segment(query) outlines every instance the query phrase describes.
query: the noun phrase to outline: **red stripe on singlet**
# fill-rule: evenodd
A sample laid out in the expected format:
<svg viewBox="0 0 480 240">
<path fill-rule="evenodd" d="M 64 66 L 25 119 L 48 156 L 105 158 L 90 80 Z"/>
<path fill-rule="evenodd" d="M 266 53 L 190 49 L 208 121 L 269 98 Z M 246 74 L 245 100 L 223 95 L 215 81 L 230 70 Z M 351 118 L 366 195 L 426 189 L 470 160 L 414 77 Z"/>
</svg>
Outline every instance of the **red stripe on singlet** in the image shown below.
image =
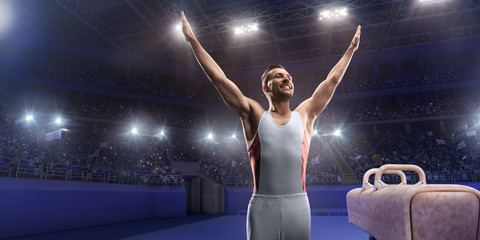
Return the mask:
<svg viewBox="0 0 480 240">
<path fill-rule="evenodd" d="M 302 145 L 302 159 L 301 172 L 301 176 L 303 191 L 306 192 L 305 183 L 306 173 L 306 169 L 308 154 L 309 148 L 306 134 L 304 131 L 304 135 Z"/>
<path fill-rule="evenodd" d="M 248 152 L 249 153 L 252 171 L 253 176 L 254 184 L 253 194 L 256 194 L 258 190 L 259 185 L 260 169 L 260 156 L 261 150 L 259 138 L 258 133 L 257 134 Z"/>
</svg>

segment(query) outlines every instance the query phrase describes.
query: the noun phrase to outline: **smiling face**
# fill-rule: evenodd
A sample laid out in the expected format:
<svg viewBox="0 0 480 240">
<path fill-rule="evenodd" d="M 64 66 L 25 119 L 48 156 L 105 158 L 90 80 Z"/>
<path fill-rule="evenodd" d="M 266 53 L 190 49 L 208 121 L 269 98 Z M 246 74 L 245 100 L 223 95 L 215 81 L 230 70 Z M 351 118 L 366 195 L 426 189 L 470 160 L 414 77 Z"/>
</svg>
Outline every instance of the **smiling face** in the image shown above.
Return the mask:
<svg viewBox="0 0 480 240">
<path fill-rule="evenodd" d="M 294 86 L 291 75 L 283 68 L 275 68 L 266 73 L 266 79 L 262 88 L 265 94 L 269 95 L 273 98 L 286 98 L 284 97 L 290 98 L 293 96 L 294 90 Z"/>
</svg>

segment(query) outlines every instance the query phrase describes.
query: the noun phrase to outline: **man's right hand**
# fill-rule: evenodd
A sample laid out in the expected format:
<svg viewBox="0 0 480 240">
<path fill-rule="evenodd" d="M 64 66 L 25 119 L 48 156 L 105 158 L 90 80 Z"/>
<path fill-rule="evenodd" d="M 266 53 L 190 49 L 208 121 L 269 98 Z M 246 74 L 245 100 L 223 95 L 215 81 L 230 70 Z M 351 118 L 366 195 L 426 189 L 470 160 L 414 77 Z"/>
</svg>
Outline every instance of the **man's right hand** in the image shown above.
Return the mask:
<svg viewBox="0 0 480 240">
<path fill-rule="evenodd" d="M 182 31 L 185 37 L 185 40 L 188 42 L 195 39 L 195 36 L 188 21 L 185 16 L 184 12 L 182 11 L 181 10 L 182 24 Z"/>
</svg>

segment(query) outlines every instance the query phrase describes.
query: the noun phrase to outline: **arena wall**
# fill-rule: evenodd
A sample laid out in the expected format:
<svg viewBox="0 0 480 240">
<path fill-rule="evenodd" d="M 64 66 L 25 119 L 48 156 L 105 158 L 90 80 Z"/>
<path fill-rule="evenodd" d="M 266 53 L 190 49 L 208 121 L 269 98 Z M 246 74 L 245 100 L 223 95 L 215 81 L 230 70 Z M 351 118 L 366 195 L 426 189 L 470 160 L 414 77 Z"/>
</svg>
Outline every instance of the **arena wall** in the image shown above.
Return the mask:
<svg viewBox="0 0 480 240">
<path fill-rule="evenodd" d="M 93 226 L 158 217 L 177 217 L 186 215 L 186 193 L 183 186 L 177 187 L 164 186 L 160 187 L 96 183 L 58 181 L 50 180 L 12 178 L 0 178 L 0 239 L 16 236 Z"/>
</svg>

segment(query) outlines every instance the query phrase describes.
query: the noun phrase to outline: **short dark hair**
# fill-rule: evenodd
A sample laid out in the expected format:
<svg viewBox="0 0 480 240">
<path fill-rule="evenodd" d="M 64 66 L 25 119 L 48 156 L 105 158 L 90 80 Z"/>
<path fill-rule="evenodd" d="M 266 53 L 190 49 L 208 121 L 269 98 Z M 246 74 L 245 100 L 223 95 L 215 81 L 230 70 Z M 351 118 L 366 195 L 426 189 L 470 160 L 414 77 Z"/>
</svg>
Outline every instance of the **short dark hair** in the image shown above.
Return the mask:
<svg viewBox="0 0 480 240">
<path fill-rule="evenodd" d="M 272 70 L 273 69 L 278 68 L 285 69 L 282 65 L 275 63 L 277 64 L 273 64 L 268 67 L 264 72 L 261 77 L 262 86 L 266 84 L 267 79 L 268 75 L 267 77 L 268 72 Z"/>
</svg>

